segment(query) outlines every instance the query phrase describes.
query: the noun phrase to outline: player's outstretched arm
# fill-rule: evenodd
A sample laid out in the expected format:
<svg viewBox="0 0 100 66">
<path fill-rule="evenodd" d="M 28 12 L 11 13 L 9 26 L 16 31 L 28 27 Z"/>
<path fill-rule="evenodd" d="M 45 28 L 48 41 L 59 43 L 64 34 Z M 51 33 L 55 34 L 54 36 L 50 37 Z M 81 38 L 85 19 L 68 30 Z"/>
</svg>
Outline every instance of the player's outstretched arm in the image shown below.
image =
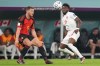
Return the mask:
<svg viewBox="0 0 100 66">
<path fill-rule="evenodd" d="M 38 39 L 37 34 L 36 36 L 36 32 L 34 28 L 32 28 L 31 31 L 33 37 Z"/>
<path fill-rule="evenodd" d="M 77 23 L 77 28 L 81 28 L 80 27 L 82 23 L 82 20 L 78 17 L 77 16 L 75 20 Z"/>
</svg>

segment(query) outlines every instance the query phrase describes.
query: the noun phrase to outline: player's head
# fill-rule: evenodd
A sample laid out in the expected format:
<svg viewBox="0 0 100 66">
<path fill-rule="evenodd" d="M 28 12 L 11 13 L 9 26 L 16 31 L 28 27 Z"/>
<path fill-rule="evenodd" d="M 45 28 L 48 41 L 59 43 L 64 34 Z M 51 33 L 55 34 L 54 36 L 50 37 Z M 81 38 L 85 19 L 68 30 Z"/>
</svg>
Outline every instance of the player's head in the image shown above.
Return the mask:
<svg viewBox="0 0 100 66">
<path fill-rule="evenodd" d="M 65 3 L 62 5 L 62 10 L 63 14 L 66 14 L 70 9 L 70 8 L 69 4 Z"/>
<path fill-rule="evenodd" d="M 32 17 L 34 14 L 34 8 L 30 6 L 28 6 L 28 8 L 27 6 L 25 10 L 28 15 Z"/>
</svg>

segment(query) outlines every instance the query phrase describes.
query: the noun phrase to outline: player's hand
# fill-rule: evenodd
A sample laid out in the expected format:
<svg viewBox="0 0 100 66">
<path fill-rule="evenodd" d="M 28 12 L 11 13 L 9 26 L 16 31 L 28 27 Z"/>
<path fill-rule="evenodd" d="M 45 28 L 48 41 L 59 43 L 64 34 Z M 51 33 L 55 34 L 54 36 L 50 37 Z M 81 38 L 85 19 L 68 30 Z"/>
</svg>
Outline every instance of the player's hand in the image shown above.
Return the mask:
<svg viewBox="0 0 100 66">
<path fill-rule="evenodd" d="M 43 46 L 44 42 L 42 41 L 38 41 L 40 42 L 36 45 L 39 47 Z"/>
<path fill-rule="evenodd" d="M 39 44 L 44 44 L 42 43 L 44 42 L 39 40 Z"/>
</svg>

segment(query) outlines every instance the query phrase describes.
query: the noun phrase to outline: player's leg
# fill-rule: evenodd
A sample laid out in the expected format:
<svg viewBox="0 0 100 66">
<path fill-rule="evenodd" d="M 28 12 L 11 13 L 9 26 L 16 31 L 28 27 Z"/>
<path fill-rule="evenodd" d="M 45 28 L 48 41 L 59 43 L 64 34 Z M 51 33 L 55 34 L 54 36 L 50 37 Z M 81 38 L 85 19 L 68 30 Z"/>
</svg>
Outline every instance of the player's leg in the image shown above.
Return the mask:
<svg viewBox="0 0 100 66">
<path fill-rule="evenodd" d="M 46 64 L 52 64 L 52 62 L 48 60 L 46 53 L 46 52 L 43 46 L 43 42 L 41 42 L 38 40 L 34 38 L 32 41 L 32 43 L 34 43 L 39 49 L 40 54 L 41 54 Z"/>
<path fill-rule="evenodd" d="M 66 45 L 61 43 L 59 49 L 59 51 L 70 54 L 72 56 L 74 56 L 74 53 L 73 52 L 66 48 Z"/>
<path fill-rule="evenodd" d="M 69 39 L 69 41 L 67 45 L 76 55 L 78 55 L 81 60 L 81 63 L 83 63 L 83 62 L 85 59 L 86 58 L 82 56 L 82 55 L 74 45 L 78 38 L 79 38 L 80 34 L 79 32 L 77 33 L 73 33 L 73 34 Z"/>
<path fill-rule="evenodd" d="M 36 39 L 34 39 L 33 38 L 32 36 L 29 36 L 21 34 L 19 37 L 19 43 L 23 45 L 24 45 L 24 47 L 20 52 L 21 54 L 19 58 L 19 61 L 23 61 L 21 62 L 24 63 L 23 60 L 23 59 L 27 52 L 31 45 L 32 47 L 33 43 L 36 44 L 33 42 L 34 43 L 31 42 L 32 38 L 34 41 Z"/>
<path fill-rule="evenodd" d="M 68 40 L 69 32 L 68 32 L 64 39 L 62 41 L 59 48 L 59 51 L 70 54 L 72 56 L 74 56 L 74 53 L 68 49 L 66 47 L 67 43 L 68 45 Z"/>
<path fill-rule="evenodd" d="M 79 51 L 78 50 L 73 44 L 75 44 L 75 40 L 72 38 L 70 38 L 69 41 L 68 46 L 73 52 L 79 56 L 79 58 L 82 58 L 83 57 Z"/>
<path fill-rule="evenodd" d="M 23 44 L 24 46 L 24 48 L 20 51 L 21 55 L 20 54 L 19 58 L 17 62 L 20 64 L 24 64 L 25 63 L 23 59 L 28 51 L 28 50 L 32 44 L 30 40 L 27 38 L 25 36 L 22 42 L 20 40 L 20 44 Z"/>
<path fill-rule="evenodd" d="M 18 48 L 16 46 L 16 51 L 18 56 L 22 55 L 21 54 Z"/>
</svg>

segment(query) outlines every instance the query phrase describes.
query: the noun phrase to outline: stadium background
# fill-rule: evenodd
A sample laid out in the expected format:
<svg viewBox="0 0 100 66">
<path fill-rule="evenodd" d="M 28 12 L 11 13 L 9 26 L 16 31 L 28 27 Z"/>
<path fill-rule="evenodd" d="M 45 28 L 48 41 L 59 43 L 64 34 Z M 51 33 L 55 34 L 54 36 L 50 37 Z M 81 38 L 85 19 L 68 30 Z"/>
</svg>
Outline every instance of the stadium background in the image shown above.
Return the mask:
<svg viewBox="0 0 100 66">
<path fill-rule="evenodd" d="M 8 19 L 12 21 L 11 22 L 9 26 L 3 27 L 2 26 L 0 27 L 3 31 L 6 27 L 10 27 L 13 28 L 14 32 L 16 29 L 17 19 L 19 16 L 24 14 L 23 10 L 24 8 L 24 7 L 28 6 L 32 6 L 36 8 L 35 15 L 34 17 L 36 21 L 36 25 L 35 26 L 41 29 L 43 34 L 44 34 L 44 40 L 46 44 L 47 47 L 50 47 L 51 43 L 53 40 L 53 32 L 57 27 L 55 26 L 55 22 L 60 19 L 60 11 L 53 10 L 55 9 L 52 6 L 55 0 L 0 0 L 0 20 Z M 89 31 L 95 27 L 99 27 L 100 29 L 100 12 L 99 14 L 100 8 L 100 3 L 99 5 L 100 0 L 61 0 L 62 3 L 66 3 L 65 2 L 71 5 L 72 9 L 72 11 L 76 13 L 83 21 L 83 24 L 81 28 L 85 28 Z"/>
<path fill-rule="evenodd" d="M 36 8 L 35 14 L 34 16 L 36 21 L 35 25 L 36 27 L 41 29 L 43 34 L 45 37 L 44 36 L 45 42 L 47 44 L 45 44 L 47 48 L 49 48 L 51 44 L 51 43 L 53 40 L 53 32 L 57 27 L 55 26 L 55 22 L 59 20 L 60 18 L 60 11 L 57 11 L 52 7 L 53 3 L 57 0 L 0 0 L 0 24 L 3 19 L 4 20 L 11 20 L 10 25 L 6 26 L 2 26 L 0 25 L 0 29 L 4 30 L 5 28 L 9 27 L 13 28 L 14 32 L 16 29 L 17 19 L 19 16 L 24 14 L 23 9 L 28 6 L 32 6 Z M 82 27 L 80 28 L 86 28 L 89 32 L 95 27 L 99 27 L 100 29 L 100 0 L 59 0 L 63 3 L 65 3 L 65 2 L 71 5 L 72 9 L 72 11 L 76 13 L 76 15 L 77 15 L 82 19 L 83 23 Z M 68 61 L 70 60 L 62 59 L 50 59 L 55 63 L 49 66 L 53 66 L 65 66 L 63 65 L 72 66 L 99 66 L 100 64 L 100 59 L 87 59 L 86 57 L 86 60 L 84 64 L 80 64 L 79 61 L 80 60 L 75 59 Z M 40 59 L 36 60 L 30 59 L 25 59 L 26 63 L 26 64 L 23 65 L 26 66 L 47 66 L 44 62 L 44 61 Z M 0 59 L 0 66 L 23 66 L 21 65 L 20 65 L 16 63 L 16 59 L 14 60 L 6 60 Z"/>
</svg>

